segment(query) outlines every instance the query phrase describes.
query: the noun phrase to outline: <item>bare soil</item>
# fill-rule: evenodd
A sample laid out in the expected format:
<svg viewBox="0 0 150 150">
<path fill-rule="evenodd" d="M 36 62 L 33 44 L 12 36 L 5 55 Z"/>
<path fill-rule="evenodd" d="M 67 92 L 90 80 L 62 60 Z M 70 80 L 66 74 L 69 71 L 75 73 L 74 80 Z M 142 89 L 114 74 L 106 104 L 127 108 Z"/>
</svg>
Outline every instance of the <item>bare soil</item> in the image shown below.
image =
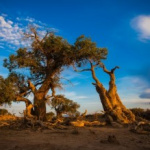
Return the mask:
<svg viewBox="0 0 150 150">
<path fill-rule="evenodd" d="M 145 135 L 133 133 L 134 132 L 129 131 L 129 128 L 124 128 L 102 127 L 84 127 L 80 128 L 68 127 L 66 129 L 60 130 L 62 129 L 42 130 L 34 130 L 28 129 L 20 130 L 4 129 L 0 129 L 0 150 L 35 150 L 33 149 L 40 150 L 150 150 L 150 135 Z M 109 138 L 113 136 L 113 139 Z"/>
</svg>

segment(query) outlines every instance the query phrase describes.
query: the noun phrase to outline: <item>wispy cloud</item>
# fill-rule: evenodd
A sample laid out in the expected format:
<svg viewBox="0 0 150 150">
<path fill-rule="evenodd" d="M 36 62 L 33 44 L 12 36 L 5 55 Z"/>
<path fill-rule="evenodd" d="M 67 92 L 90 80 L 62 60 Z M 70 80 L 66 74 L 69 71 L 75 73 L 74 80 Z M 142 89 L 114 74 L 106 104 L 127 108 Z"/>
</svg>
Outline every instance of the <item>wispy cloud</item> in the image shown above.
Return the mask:
<svg viewBox="0 0 150 150">
<path fill-rule="evenodd" d="M 10 20 L 5 18 L 6 17 L 0 16 L 0 35 L 1 43 L 5 43 L 4 42 L 8 44 L 10 45 L 8 46 L 19 46 L 24 45 L 25 47 L 27 43 L 25 43 L 22 41 L 23 35 L 24 30 L 25 32 L 25 28 L 19 26 L 19 24 L 14 22 Z"/>
<path fill-rule="evenodd" d="M 132 19 L 131 24 L 134 29 L 138 32 L 139 39 L 142 41 L 150 40 L 150 15 L 140 15 Z"/>
<path fill-rule="evenodd" d="M 6 46 L 11 49 L 15 49 L 22 46 L 26 46 L 26 47 L 30 46 L 31 42 L 31 40 L 23 40 L 24 34 L 24 33 L 29 31 L 29 24 L 38 28 L 40 36 L 43 37 L 46 33 L 46 29 L 54 32 L 58 31 L 57 29 L 53 28 L 48 28 L 48 25 L 42 22 L 30 17 L 23 18 L 17 17 L 17 18 L 13 20 L 7 19 L 10 18 L 6 15 L 3 15 L 3 13 L 0 17 L 0 48 L 4 48 L 4 46 Z M 1 45 L 4 44 L 6 45 Z"/>
<path fill-rule="evenodd" d="M 145 103 L 149 101 L 148 98 L 150 98 L 150 92 L 149 83 L 143 78 L 139 76 L 125 76 L 127 77 L 120 78 L 117 82 L 118 87 L 118 91 L 121 97 L 125 103 Z"/>
<path fill-rule="evenodd" d="M 75 92 L 73 91 L 69 92 L 63 91 L 59 91 L 58 94 L 62 94 L 66 96 L 68 98 L 74 100 L 79 100 L 89 98 L 87 96 L 83 95 L 79 95 Z"/>
<path fill-rule="evenodd" d="M 142 92 L 144 93 L 141 93 L 140 98 L 150 99 L 150 88 L 147 89 Z"/>
</svg>

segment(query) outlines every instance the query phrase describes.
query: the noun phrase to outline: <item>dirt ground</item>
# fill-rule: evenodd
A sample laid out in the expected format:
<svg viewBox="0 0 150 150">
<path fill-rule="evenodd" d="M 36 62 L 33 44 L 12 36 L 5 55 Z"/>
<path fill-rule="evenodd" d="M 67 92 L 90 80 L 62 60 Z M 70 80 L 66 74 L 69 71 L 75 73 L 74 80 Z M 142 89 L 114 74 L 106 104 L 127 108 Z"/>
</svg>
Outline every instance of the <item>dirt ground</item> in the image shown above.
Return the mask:
<svg viewBox="0 0 150 150">
<path fill-rule="evenodd" d="M 29 130 L 20 130 L 20 131 L 8 129 L 0 129 L 0 150 L 35 150 L 33 149 L 42 150 L 150 150 L 150 135 L 144 135 L 138 134 L 131 132 L 128 128 L 124 128 L 102 127 L 85 127 L 79 128 L 69 127 L 66 129 L 40 130 L 36 131 L 28 129 Z M 115 141 L 110 141 L 108 137 L 114 135 L 116 139 Z"/>
</svg>

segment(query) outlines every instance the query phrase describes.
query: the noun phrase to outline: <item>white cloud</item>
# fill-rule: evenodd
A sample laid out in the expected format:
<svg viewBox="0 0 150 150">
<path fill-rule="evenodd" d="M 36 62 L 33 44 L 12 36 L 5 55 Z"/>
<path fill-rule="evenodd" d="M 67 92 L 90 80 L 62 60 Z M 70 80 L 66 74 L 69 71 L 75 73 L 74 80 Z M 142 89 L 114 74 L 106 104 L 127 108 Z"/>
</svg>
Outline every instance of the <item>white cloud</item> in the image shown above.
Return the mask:
<svg viewBox="0 0 150 150">
<path fill-rule="evenodd" d="M 73 91 L 72 92 L 68 92 L 62 91 L 64 92 L 59 92 L 58 94 L 66 95 L 64 96 L 66 97 L 73 100 L 77 100 L 86 99 L 88 97 L 83 95 L 78 95 L 77 93 Z"/>
<path fill-rule="evenodd" d="M 146 97 L 149 93 L 150 96 L 150 92 L 149 85 L 146 80 L 140 77 L 136 76 L 125 76 L 127 77 L 120 78 L 117 82 L 117 84 L 118 92 L 123 101 L 123 103 L 127 103 L 125 104 L 129 105 L 133 102 L 136 107 L 136 104 L 141 103 L 145 103 L 149 101 L 149 100 L 146 99 Z"/>
<path fill-rule="evenodd" d="M 23 28 L 19 27 L 17 23 L 13 23 L 11 20 L 7 20 L 2 16 L 0 16 L 0 34 L 1 42 L 7 42 L 5 43 L 10 44 L 16 46 L 17 46 L 21 45 L 21 41 L 23 34 Z"/>
<path fill-rule="evenodd" d="M 29 47 L 31 44 L 31 39 L 29 40 L 23 40 L 24 34 L 24 33 L 29 31 L 29 29 L 28 25 L 30 24 L 38 28 L 39 32 L 39 36 L 42 37 L 46 34 L 46 32 L 45 30 L 47 26 L 44 22 L 43 24 L 42 22 L 30 17 L 22 18 L 17 17 L 16 20 L 14 20 L 6 19 L 9 17 L 5 15 L 1 15 L 3 16 L 0 16 L 0 46 L 3 43 L 5 43 L 5 47 L 6 46 L 10 48 L 10 47 L 14 49 L 18 48 L 22 46 Z M 52 28 L 48 29 L 51 31 L 56 31 L 56 29 Z M 2 46 L 1 47 L 2 49 Z"/>
<path fill-rule="evenodd" d="M 3 16 L 0 16 L 0 27 L 3 28 L 12 28 L 12 25 L 11 27 L 12 22 L 10 21 L 8 21 L 6 22 Z"/>
<path fill-rule="evenodd" d="M 150 15 L 141 15 L 139 16 L 138 16 L 132 19 L 131 24 L 134 29 L 137 30 L 137 31 L 139 35 L 139 39 L 143 41 L 144 40 L 150 40 Z"/>
</svg>

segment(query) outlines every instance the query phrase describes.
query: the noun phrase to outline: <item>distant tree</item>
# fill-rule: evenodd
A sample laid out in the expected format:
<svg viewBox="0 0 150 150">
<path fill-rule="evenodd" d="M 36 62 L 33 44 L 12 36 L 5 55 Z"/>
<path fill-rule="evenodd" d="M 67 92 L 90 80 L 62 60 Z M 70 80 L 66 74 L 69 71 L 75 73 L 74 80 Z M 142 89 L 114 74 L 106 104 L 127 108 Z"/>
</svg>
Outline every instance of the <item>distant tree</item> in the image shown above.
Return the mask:
<svg viewBox="0 0 150 150">
<path fill-rule="evenodd" d="M 62 116 L 62 114 L 72 114 L 72 115 L 77 113 L 77 109 L 81 106 L 75 102 L 74 102 L 71 100 L 66 98 L 62 95 L 58 95 L 54 97 L 51 101 L 51 105 L 53 109 L 55 109 L 57 117 L 57 118 L 61 118 Z"/>
<path fill-rule="evenodd" d="M 107 53 L 107 49 L 103 48 L 97 48 L 96 44 L 95 43 L 91 41 L 92 40 L 83 36 L 80 36 L 77 40 L 74 45 L 74 48 L 76 52 L 76 61 L 74 67 L 75 70 L 80 72 L 85 71 L 90 71 L 95 82 L 93 83 L 92 83 L 95 87 L 97 92 L 98 92 L 103 108 L 107 115 L 111 116 L 113 120 L 118 122 L 125 123 L 131 123 L 135 121 L 135 117 L 133 113 L 123 105 L 119 96 L 117 92 L 117 88 L 115 82 L 115 72 L 119 67 L 117 66 L 111 69 L 112 70 L 107 70 L 105 66 L 102 62 L 101 60 L 104 59 L 106 59 Z M 95 68 L 102 68 L 102 69 L 105 73 L 109 75 L 110 79 L 109 83 L 109 87 L 108 90 L 106 89 L 105 88 L 101 82 L 97 77 L 95 72 Z M 82 67 L 82 70 L 77 70 L 77 67 Z M 90 66 L 88 68 L 84 69 L 83 68 L 84 66 L 88 66 L 86 65 Z"/>
</svg>

